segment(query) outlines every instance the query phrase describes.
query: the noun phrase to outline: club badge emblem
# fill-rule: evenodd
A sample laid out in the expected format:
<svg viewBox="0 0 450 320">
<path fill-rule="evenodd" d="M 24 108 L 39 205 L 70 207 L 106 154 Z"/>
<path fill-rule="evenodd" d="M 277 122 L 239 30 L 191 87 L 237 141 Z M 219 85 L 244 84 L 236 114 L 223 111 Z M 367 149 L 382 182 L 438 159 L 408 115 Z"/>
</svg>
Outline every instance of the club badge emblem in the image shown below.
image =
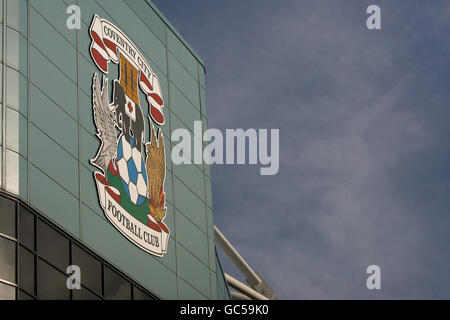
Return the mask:
<svg viewBox="0 0 450 320">
<path fill-rule="evenodd" d="M 134 43 L 118 28 L 110 22 L 95 15 L 89 31 L 92 40 L 90 48 L 91 57 L 102 73 L 101 78 L 96 72 L 93 77 L 92 92 L 92 104 L 94 121 L 97 129 L 97 136 L 101 142 L 97 155 L 89 162 L 98 169 L 94 174 L 100 204 L 107 218 L 123 235 L 140 248 L 156 256 L 163 256 L 166 251 L 170 232 L 164 221 L 166 214 L 164 183 L 166 171 L 165 164 L 166 159 L 163 135 L 160 126 L 164 125 L 163 100 L 158 77 L 153 72 L 146 60 Z M 119 79 L 108 80 L 107 76 L 110 67 L 119 67 Z M 146 121 L 143 110 L 148 110 L 148 121 L 149 142 L 147 138 Z M 139 92 L 146 97 L 145 101 L 140 101 Z M 112 87 L 112 97 L 109 88 Z"/>
</svg>

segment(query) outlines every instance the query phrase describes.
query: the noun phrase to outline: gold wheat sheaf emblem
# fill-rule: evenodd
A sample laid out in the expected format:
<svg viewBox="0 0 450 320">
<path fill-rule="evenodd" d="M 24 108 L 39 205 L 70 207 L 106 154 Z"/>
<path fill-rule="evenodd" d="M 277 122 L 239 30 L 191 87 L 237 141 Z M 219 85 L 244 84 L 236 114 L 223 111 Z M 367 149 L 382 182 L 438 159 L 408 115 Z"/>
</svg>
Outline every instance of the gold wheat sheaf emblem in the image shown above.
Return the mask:
<svg viewBox="0 0 450 320">
<path fill-rule="evenodd" d="M 161 222 L 166 213 L 166 208 L 164 205 L 165 201 L 164 200 L 165 160 L 165 149 L 162 131 L 159 128 L 157 134 L 152 123 L 151 125 L 151 141 L 146 143 L 146 147 L 147 157 L 146 162 L 147 176 L 149 181 L 148 196 L 150 198 L 151 202 L 150 208 L 151 214 L 157 222 Z"/>
</svg>

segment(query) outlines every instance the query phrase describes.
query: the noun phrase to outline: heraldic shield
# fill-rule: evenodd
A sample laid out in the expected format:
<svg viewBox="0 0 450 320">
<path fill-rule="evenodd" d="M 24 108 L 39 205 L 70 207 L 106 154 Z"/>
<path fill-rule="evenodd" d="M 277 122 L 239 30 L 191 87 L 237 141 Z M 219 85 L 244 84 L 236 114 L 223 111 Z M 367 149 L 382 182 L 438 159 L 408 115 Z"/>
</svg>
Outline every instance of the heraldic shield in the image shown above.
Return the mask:
<svg viewBox="0 0 450 320">
<path fill-rule="evenodd" d="M 143 56 L 131 40 L 109 21 L 94 16 L 90 31 L 92 41 L 90 50 L 93 60 L 103 73 L 107 75 L 110 62 L 118 65 L 120 77 L 111 81 L 112 95 L 110 99 L 108 78 L 104 77 L 100 82 L 98 74 L 94 74 L 92 88 L 93 93 L 92 102 L 94 121 L 97 128 L 97 136 L 101 142 L 98 152 L 89 163 L 101 170 L 94 173 L 100 204 L 108 220 L 127 238 L 142 249 L 157 256 L 163 256 L 166 251 L 170 232 L 163 221 L 166 213 L 164 184 L 166 171 L 164 138 L 160 127 L 155 131 L 155 125 L 160 126 L 164 124 L 163 108 L 164 104 L 158 78 L 153 72 Z M 146 141 L 147 137 L 144 114 L 141 108 L 139 90 L 147 97 L 150 141 Z"/>
</svg>

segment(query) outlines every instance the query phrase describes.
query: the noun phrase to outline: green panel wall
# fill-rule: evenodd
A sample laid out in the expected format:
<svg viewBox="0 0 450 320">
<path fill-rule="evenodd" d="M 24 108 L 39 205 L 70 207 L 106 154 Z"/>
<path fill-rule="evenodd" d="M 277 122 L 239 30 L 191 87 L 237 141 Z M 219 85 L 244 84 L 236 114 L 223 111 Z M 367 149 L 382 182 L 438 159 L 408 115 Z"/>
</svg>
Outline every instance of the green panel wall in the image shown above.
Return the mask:
<svg viewBox="0 0 450 320">
<path fill-rule="evenodd" d="M 170 132 L 176 128 L 185 128 L 193 132 L 193 120 L 202 121 L 206 130 L 207 118 L 205 99 L 205 68 L 202 62 L 162 15 L 149 1 L 140 0 L 0 0 L 0 60 L 1 64 L 0 89 L 0 144 L 1 188 L 20 197 L 132 278 L 163 299 L 220 299 L 229 298 L 215 250 L 210 175 L 210 168 L 206 165 L 173 165 L 167 155 L 166 196 L 168 211 L 165 221 L 171 230 L 168 252 L 162 259 L 146 253 L 125 238 L 106 220 L 97 200 L 97 192 L 92 175 L 95 170 L 88 162 L 96 153 L 100 142 L 95 135 L 96 129 L 92 115 L 91 89 L 93 73 L 100 73 L 90 57 L 89 48 L 91 40 L 88 30 L 94 13 L 111 21 L 124 31 L 139 48 L 160 80 L 165 106 L 164 110 L 166 122 L 162 129 L 165 136 L 166 154 L 171 155 Z M 82 26 L 80 30 L 69 30 L 66 26 L 66 8 L 72 4 L 78 4 L 81 9 Z M 118 78 L 117 68 L 110 68 L 109 79 Z"/>
</svg>

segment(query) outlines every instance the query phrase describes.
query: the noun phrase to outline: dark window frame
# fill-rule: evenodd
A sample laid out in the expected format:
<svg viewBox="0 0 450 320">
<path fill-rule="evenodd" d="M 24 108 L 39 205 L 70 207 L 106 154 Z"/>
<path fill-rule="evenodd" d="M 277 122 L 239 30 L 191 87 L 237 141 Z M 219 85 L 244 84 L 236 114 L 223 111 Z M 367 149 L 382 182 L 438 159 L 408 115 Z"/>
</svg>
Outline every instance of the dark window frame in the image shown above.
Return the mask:
<svg viewBox="0 0 450 320">
<path fill-rule="evenodd" d="M 40 255 L 38 251 L 38 226 L 40 221 L 53 229 L 62 236 L 69 240 L 69 264 L 73 264 L 73 247 L 77 246 L 86 252 L 86 253 L 99 261 L 101 265 L 101 295 L 81 283 L 83 289 L 88 291 L 91 294 L 103 300 L 105 299 L 105 268 L 109 268 L 120 276 L 124 280 L 130 284 L 131 292 L 131 300 L 134 300 L 134 293 L 136 288 L 148 296 L 149 299 L 160 300 L 158 296 L 149 291 L 126 275 L 113 265 L 97 254 L 77 239 L 72 236 L 38 211 L 28 204 L 3 190 L 0 190 L 0 197 L 15 201 L 15 238 L 1 233 L 0 237 L 12 240 L 15 244 L 15 276 L 16 282 L 14 283 L 0 279 L 0 282 L 15 287 L 15 300 L 19 299 L 20 290 L 21 291 L 34 299 L 39 300 L 38 293 L 38 276 L 37 272 L 39 259 L 51 266 L 66 277 L 68 276 L 66 273 L 45 258 Z M 21 246 L 32 254 L 34 258 L 34 293 L 29 292 L 21 286 L 19 267 L 20 266 L 19 255 L 19 251 Z M 27 244 L 22 242 L 20 235 L 20 207 L 22 207 L 34 216 L 34 241 L 32 250 Z M 70 300 L 74 300 L 74 290 L 70 290 Z"/>
</svg>

